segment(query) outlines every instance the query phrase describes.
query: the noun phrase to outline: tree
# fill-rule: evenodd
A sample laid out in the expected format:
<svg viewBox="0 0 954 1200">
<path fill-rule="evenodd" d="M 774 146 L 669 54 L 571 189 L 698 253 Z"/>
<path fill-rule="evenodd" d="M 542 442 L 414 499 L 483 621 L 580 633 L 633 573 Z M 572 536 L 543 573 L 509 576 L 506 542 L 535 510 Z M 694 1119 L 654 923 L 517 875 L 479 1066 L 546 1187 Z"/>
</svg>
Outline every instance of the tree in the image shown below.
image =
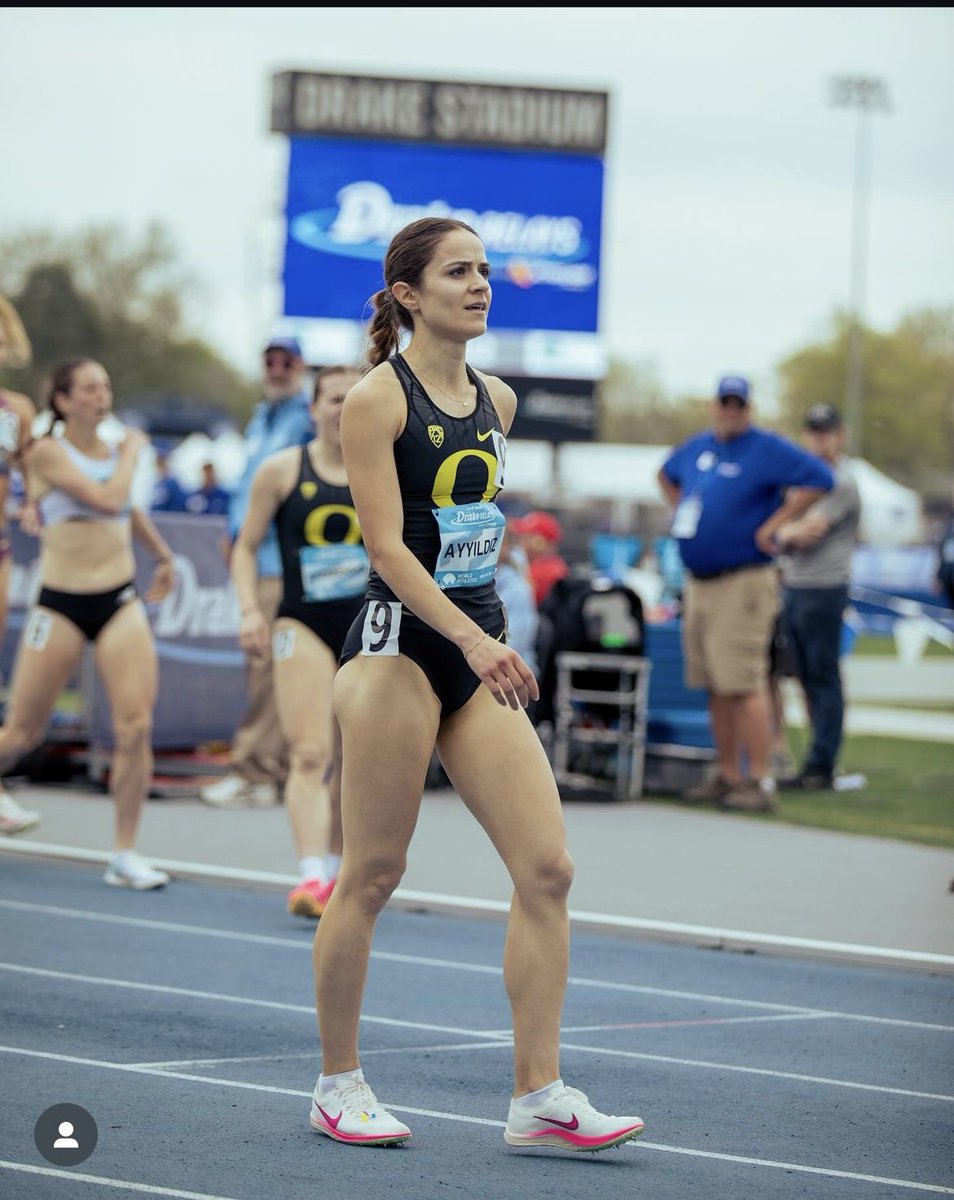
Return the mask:
<svg viewBox="0 0 954 1200">
<path fill-rule="evenodd" d="M 705 401 L 693 398 L 684 398 L 674 401 L 666 397 L 652 369 L 643 365 L 614 360 L 599 387 L 600 441 L 650 445 L 674 445 L 706 427 L 709 419 Z"/>
<path fill-rule="evenodd" d="M 864 390 L 862 442 L 864 457 L 878 468 L 921 493 L 929 501 L 948 502 L 954 470 L 954 307 L 922 310 L 907 314 L 892 332 L 864 329 Z M 599 387 L 601 441 L 673 445 L 709 426 L 707 398 L 667 398 L 653 370 L 643 364 L 614 360 Z M 843 411 L 852 316 L 835 312 L 827 339 L 795 351 L 779 364 L 779 417 L 769 424 L 796 440 L 800 439 L 804 414 L 813 403 L 826 402 Z"/>
<path fill-rule="evenodd" d="M 95 226 L 65 238 L 43 231 L 31 230 L 0 242 L 0 290 L 15 305 L 33 344 L 33 365 L 25 370 L 0 372 L 0 382 L 42 401 L 42 388 L 53 364 L 79 354 L 101 360 L 110 372 L 118 409 L 141 394 L 158 392 L 190 396 L 228 411 L 241 422 L 257 397 L 257 385 L 238 374 L 205 343 L 189 333 L 186 309 L 199 296 L 198 284 L 179 267 L 171 240 L 159 224 L 152 224 L 141 238 L 130 238 L 116 225 Z"/>
<path fill-rule="evenodd" d="M 861 440 L 864 457 L 878 468 L 925 495 L 948 494 L 954 469 L 954 309 L 922 310 L 905 316 L 893 332 L 885 333 L 864 329 L 864 383 Z M 797 437 L 805 410 L 812 404 L 825 401 L 843 410 L 851 317 L 836 313 L 830 341 L 797 351 L 779 364 L 781 429 Z"/>
</svg>

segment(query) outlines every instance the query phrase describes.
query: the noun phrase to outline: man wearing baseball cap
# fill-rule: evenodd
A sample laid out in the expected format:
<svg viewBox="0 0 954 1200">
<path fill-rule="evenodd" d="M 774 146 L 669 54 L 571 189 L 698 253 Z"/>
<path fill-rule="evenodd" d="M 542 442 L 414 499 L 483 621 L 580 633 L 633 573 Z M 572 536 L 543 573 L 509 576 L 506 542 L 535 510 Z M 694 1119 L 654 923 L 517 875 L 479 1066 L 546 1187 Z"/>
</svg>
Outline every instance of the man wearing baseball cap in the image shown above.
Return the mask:
<svg viewBox="0 0 954 1200">
<path fill-rule="evenodd" d="M 279 450 L 308 443 L 315 436 L 310 414 L 311 393 L 301 345 L 295 337 L 275 335 L 264 345 L 262 396 L 245 430 L 246 464 L 241 478 L 230 499 L 225 553 L 228 560 L 246 512 L 252 480 L 263 459 Z M 204 802 L 219 807 L 266 807 L 279 802 L 279 790 L 287 776 L 287 752 L 274 701 L 271 655 L 246 659 L 247 708 L 233 736 L 228 774 L 202 789 L 199 795 Z M 260 545 L 257 561 L 259 607 L 271 623 L 282 592 L 282 569 L 276 532 L 273 526 Z"/>
<path fill-rule="evenodd" d="M 859 489 L 844 458 L 845 429 L 841 414 L 830 404 L 820 403 L 810 407 L 803 418 L 803 439 L 807 449 L 830 465 L 835 475 L 835 487 L 799 517 L 780 526 L 776 536 L 783 552 L 780 561 L 783 590 L 783 624 L 798 678 L 804 691 L 813 736 L 801 772 L 778 781 L 781 789 L 812 791 L 831 789 L 843 733 L 844 699 L 840 668 L 841 635 L 860 514 Z"/>
<path fill-rule="evenodd" d="M 753 424 L 751 413 L 751 391 L 748 380 L 736 374 L 721 377 L 711 404 L 712 427 L 675 448 L 658 473 L 659 486 L 674 508 L 671 534 L 677 541 L 686 572 L 682 620 L 682 641 L 686 685 L 708 691 L 710 721 L 717 754 L 717 775 L 682 793 L 686 803 L 715 803 L 726 809 L 767 810 L 774 808 L 775 782 L 770 773 L 771 717 L 767 681 L 770 643 L 780 605 L 778 574 L 773 562 L 778 526 L 797 517 L 834 484 L 832 473 L 823 462 L 788 440 Z"/>
</svg>

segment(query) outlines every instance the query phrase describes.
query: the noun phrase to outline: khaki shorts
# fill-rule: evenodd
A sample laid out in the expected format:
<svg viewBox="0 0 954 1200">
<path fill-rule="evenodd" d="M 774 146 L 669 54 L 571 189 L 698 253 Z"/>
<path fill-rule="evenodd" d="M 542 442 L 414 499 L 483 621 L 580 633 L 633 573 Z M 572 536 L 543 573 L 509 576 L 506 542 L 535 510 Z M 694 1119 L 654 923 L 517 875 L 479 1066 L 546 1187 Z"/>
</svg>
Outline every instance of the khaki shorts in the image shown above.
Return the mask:
<svg viewBox="0 0 954 1200">
<path fill-rule="evenodd" d="M 685 683 L 688 688 L 702 688 L 720 695 L 746 694 L 759 690 L 767 682 L 770 646 L 781 601 L 778 575 L 772 563 L 748 568 L 711 580 L 698 580 L 687 576 L 683 599 L 682 638 Z"/>
</svg>

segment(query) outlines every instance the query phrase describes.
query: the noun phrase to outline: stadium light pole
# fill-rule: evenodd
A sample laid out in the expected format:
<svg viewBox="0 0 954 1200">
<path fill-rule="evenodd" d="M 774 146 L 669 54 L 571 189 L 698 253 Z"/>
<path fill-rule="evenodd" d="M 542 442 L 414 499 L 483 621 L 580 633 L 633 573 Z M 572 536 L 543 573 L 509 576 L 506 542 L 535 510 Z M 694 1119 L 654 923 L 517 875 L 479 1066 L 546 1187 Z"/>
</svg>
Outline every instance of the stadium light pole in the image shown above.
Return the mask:
<svg viewBox="0 0 954 1200">
<path fill-rule="evenodd" d="M 863 326 L 866 295 L 868 243 L 868 222 L 872 158 L 870 114 L 877 111 L 891 112 L 887 86 L 881 79 L 861 76 L 838 75 L 831 79 L 831 103 L 836 107 L 856 109 L 853 186 L 850 285 L 852 321 L 850 330 L 845 388 L 845 417 L 848 428 L 849 450 L 852 455 L 860 456 L 863 450 L 864 350 Z"/>
</svg>

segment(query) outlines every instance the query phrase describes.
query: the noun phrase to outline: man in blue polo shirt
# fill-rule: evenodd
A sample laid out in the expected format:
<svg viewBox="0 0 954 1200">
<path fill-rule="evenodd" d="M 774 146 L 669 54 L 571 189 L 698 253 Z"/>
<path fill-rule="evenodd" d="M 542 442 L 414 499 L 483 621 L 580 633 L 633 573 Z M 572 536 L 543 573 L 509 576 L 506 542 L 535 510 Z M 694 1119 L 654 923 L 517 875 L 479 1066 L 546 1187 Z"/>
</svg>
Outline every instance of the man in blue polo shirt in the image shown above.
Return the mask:
<svg viewBox="0 0 954 1200">
<path fill-rule="evenodd" d="M 738 375 L 723 376 L 712 404 L 712 428 L 677 446 L 658 473 L 659 486 L 675 510 L 671 530 L 686 569 L 682 624 L 682 637 L 686 685 L 708 691 L 711 725 L 717 753 L 717 775 L 682 794 L 691 803 L 714 802 L 727 809 L 768 810 L 774 808 L 775 782 L 770 773 L 771 714 L 767 688 L 768 650 L 780 604 L 780 585 L 773 559 L 779 549 L 774 534 L 781 524 L 794 520 L 834 484 L 832 471 L 824 462 L 788 440 L 752 424 L 749 381 Z M 742 774 L 743 754 L 748 773 Z"/>
</svg>

